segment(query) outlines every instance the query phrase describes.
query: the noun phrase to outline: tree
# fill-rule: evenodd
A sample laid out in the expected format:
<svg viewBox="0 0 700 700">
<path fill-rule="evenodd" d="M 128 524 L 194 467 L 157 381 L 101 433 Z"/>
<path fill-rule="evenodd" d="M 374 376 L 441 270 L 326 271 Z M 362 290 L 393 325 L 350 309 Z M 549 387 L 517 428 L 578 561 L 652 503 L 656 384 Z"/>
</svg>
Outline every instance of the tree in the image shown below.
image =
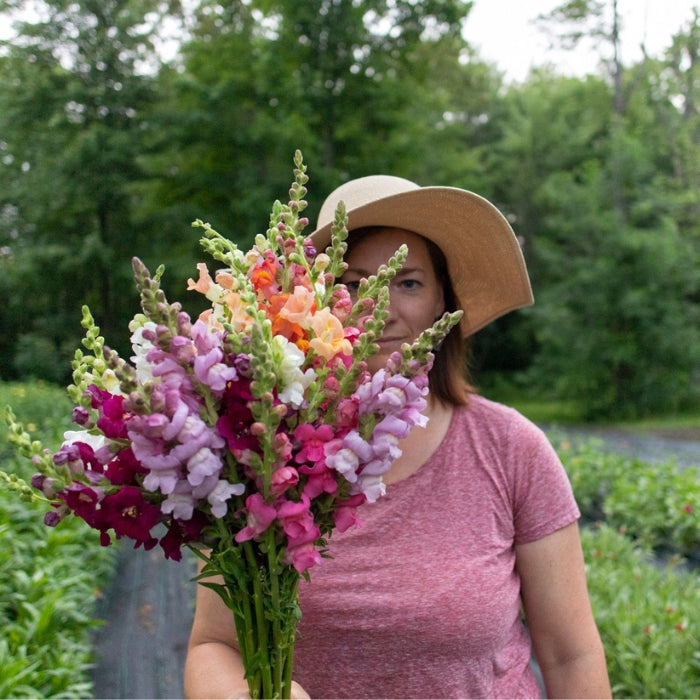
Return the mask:
<svg viewBox="0 0 700 700">
<path fill-rule="evenodd" d="M 307 108 L 300 98 L 296 81 L 276 52 L 274 39 L 251 3 L 234 1 L 224 6 L 215 2 L 202 2 L 197 9 L 190 39 L 183 46 L 177 63 L 160 72 L 159 101 L 150 114 L 144 155 L 141 160 L 147 176 L 138 186 L 139 203 L 138 216 L 151 229 L 186 228 L 194 218 L 205 218 L 216 228 L 241 244 L 249 244 L 255 234 L 265 230 L 270 207 L 275 198 L 284 198 L 289 182 L 294 151 L 300 147 L 307 159 L 316 137 L 304 122 Z M 196 236 L 186 236 L 181 242 L 182 260 L 189 259 L 190 266 L 198 248 Z"/>
<path fill-rule="evenodd" d="M 18 347 L 14 357 L 2 358 L 7 376 L 17 372 L 56 377 L 37 356 L 63 353 L 63 349 L 78 343 L 80 304 L 88 302 L 105 329 L 123 331 L 124 309 L 120 302 L 131 288 L 129 258 L 139 250 L 138 233 L 130 224 L 129 184 L 139 177 L 138 159 L 143 110 L 152 98 L 153 76 L 144 72 L 154 59 L 152 27 L 170 6 L 156 0 L 84 0 L 72 3 L 47 0 L 36 5 L 37 16 L 18 21 L 16 37 L 3 43 L 3 54 L 0 58 L 0 124 L 3 158 L 0 168 L 0 207 L 13 216 L 12 240 L 6 244 L 12 253 L 2 260 L 14 295 L 23 300 L 19 316 L 5 318 L 2 324 L 14 330 L 3 350 L 11 353 L 10 344 Z M 3 2 L 2 9 L 6 14 L 23 7 L 21 2 Z"/>
<path fill-rule="evenodd" d="M 510 112 L 494 158 L 500 165 L 503 196 L 510 195 L 516 230 L 523 235 L 537 303 L 528 313 L 536 349 L 534 363 L 526 375 L 531 386 L 582 402 L 590 417 L 635 415 L 673 411 L 693 405 L 698 399 L 697 372 L 700 343 L 697 298 L 699 283 L 697 247 L 674 203 L 680 188 L 673 178 L 668 135 L 653 115 L 662 112 L 672 122 L 680 116 L 668 95 L 642 91 L 643 83 L 633 93 L 620 128 L 613 128 L 618 118 L 609 99 L 611 89 L 600 78 L 568 79 L 539 74 L 508 96 Z M 613 184 L 623 192 L 629 214 L 622 221 L 617 214 Z M 636 81 L 639 72 L 635 66 L 630 72 Z"/>
<path fill-rule="evenodd" d="M 194 197 L 219 225 L 230 224 L 236 238 L 244 239 L 261 230 L 260 220 L 250 221 L 257 202 L 267 202 L 286 188 L 279 175 L 296 147 L 302 150 L 310 167 L 313 191 L 320 196 L 348 177 L 376 170 L 397 172 L 395 165 L 406 162 L 406 143 L 395 136 L 407 124 L 407 114 L 420 114 L 414 102 L 428 93 L 423 87 L 429 80 L 423 61 L 426 45 L 451 53 L 456 64 L 463 43 L 458 32 L 471 4 L 460 0 L 436 0 L 429 3 L 337 0 L 258 0 L 225 5 L 208 1 L 200 3 L 191 40 L 183 48 L 182 72 L 172 75 L 173 106 L 165 132 L 176 137 L 160 152 L 156 146 L 152 163 L 161 163 L 164 156 L 177 163 L 170 181 L 154 182 L 152 202 Z M 423 139 L 415 148 L 420 153 L 431 125 L 421 121 Z M 312 201 L 309 213 L 313 219 L 321 201 Z"/>
</svg>

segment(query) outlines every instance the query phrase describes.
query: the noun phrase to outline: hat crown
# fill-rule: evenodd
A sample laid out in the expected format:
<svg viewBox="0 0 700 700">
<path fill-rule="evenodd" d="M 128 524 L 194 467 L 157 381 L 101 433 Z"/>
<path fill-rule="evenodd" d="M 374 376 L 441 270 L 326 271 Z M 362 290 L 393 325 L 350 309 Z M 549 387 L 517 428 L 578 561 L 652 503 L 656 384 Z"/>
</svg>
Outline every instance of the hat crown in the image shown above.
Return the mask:
<svg viewBox="0 0 700 700">
<path fill-rule="evenodd" d="M 352 180 L 341 185 L 329 195 L 322 205 L 318 218 L 317 228 L 321 228 L 333 222 L 338 203 L 343 201 L 347 213 L 351 211 L 380 200 L 410 191 L 420 189 L 419 185 L 409 180 L 399 177 L 387 175 L 371 175 Z"/>
</svg>

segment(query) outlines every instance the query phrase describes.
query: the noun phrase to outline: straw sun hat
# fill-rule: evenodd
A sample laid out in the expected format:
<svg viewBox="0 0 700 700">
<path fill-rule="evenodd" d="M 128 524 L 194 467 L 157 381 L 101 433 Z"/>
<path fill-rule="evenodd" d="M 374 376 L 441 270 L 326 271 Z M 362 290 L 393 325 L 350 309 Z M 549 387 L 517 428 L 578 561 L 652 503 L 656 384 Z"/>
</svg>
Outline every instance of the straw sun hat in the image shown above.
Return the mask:
<svg viewBox="0 0 700 700">
<path fill-rule="evenodd" d="M 460 324 L 466 337 L 507 312 L 534 303 L 524 259 L 518 242 L 507 220 L 489 201 L 469 191 L 450 187 L 421 187 L 406 179 L 384 175 L 373 175 L 349 181 L 332 192 L 325 201 L 319 214 L 317 229 L 311 236 L 317 249 L 324 249 L 330 242 L 332 225 L 337 204 L 342 201 L 346 208 L 349 230 L 371 226 L 382 226 L 405 229 L 433 241 L 442 251 L 447 261 L 450 278 L 464 315 Z"/>
</svg>

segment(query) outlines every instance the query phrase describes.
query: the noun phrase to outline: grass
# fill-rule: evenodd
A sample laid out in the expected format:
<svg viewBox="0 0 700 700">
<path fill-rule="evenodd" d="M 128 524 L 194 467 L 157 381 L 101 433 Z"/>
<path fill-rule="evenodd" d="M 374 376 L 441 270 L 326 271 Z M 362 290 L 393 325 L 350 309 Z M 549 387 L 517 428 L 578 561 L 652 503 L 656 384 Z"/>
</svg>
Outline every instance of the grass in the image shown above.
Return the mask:
<svg viewBox="0 0 700 700">
<path fill-rule="evenodd" d="M 634 420 L 620 421 L 609 420 L 602 423 L 585 423 L 583 406 L 573 400 L 555 400 L 544 397 L 533 397 L 523 387 L 488 377 L 485 382 L 482 394 L 491 399 L 509 405 L 537 424 L 554 424 L 566 426 L 587 424 L 591 427 L 602 427 L 633 432 L 652 434 L 664 437 L 695 440 L 700 441 L 700 412 L 672 415 L 646 417 Z"/>
</svg>

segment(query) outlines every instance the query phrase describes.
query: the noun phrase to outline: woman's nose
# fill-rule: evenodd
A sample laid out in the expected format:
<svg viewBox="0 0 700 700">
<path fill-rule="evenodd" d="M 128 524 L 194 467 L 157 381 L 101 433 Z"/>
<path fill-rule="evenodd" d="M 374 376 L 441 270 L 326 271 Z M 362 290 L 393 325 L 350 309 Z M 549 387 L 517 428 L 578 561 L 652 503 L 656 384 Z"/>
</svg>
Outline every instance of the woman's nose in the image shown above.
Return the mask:
<svg viewBox="0 0 700 700">
<path fill-rule="evenodd" d="M 389 303 L 387 309 L 387 314 L 388 312 L 387 318 L 384 325 L 388 324 L 396 319 L 398 312 L 398 303 L 396 302 L 392 303 L 392 296 L 390 292 L 389 299 Z"/>
</svg>

